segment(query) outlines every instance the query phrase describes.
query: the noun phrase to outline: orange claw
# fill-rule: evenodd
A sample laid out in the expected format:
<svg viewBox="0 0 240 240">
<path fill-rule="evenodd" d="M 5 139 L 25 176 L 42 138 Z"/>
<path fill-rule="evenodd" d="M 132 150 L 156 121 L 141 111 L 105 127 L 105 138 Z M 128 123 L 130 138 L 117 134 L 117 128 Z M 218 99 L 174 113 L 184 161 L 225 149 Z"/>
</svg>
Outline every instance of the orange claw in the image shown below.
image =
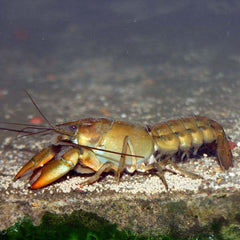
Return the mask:
<svg viewBox="0 0 240 240">
<path fill-rule="evenodd" d="M 37 189 L 45 186 L 55 181 L 63 176 L 76 166 L 78 162 L 80 151 L 79 149 L 73 148 L 64 153 L 60 159 L 55 159 L 51 161 L 42 168 L 32 175 L 31 179 L 33 179 L 33 182 L 31 186 L 32 189 Z"/>
<path fill-rule="evenodd" d="M 55 156 L 58 151 L 59 147 L 57 146 L 53 146 L 53 145 L 43 149 L 39 152 L 28 162 L 21 168 L 14 178 L 14 180 L 16 180 L 23 175 L 26 171 L 31 170 L 33 170 L 45 164 L 49 161 Z"/>
</svg>

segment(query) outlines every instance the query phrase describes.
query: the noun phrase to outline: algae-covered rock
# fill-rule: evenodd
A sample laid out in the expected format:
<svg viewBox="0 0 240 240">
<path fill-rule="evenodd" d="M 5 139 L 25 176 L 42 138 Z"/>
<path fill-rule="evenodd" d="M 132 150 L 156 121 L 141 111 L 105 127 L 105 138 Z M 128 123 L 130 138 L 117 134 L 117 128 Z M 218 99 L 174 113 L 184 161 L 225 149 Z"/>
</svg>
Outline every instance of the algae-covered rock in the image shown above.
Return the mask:
<svg viewBox="0 0 240 240">
<path fill-rule="evenodd" d="M 25 240 L 44 239 L 59 240 L 64 239 L 75 240 L 79 239 L 98 240 L 126 239 L 128 238 L 128 233 L 124 231 L 117 230 L 116 225 L 111 224 L 107 221 L 99 217 L 95 214 L 89 213 L 82 211 L 77 211 L 69 215 L 65 214 L 52 214 L 48 212 L 43 216 L 40 226 L 34 226 L 30 218 L 26 217 L 21 221 L 19 220 L 15 225 L 4 231 L 0 235 L 1 239 L 19 239 Z"/>
</svg>

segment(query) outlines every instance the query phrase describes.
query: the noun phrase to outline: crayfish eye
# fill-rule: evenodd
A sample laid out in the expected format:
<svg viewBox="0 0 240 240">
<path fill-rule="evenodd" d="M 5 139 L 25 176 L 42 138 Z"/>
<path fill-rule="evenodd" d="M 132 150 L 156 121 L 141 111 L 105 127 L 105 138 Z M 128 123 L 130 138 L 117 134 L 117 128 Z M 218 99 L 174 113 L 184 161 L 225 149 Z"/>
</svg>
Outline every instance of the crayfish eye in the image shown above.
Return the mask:
<svg viewBox="0 0 240 240">
<path fill-rule="evenodd" d="M 70 128 L 70 130 L 74 131 L 77 130 L 77 126 L 75 125 L 71 125 Z"/>
</svg>

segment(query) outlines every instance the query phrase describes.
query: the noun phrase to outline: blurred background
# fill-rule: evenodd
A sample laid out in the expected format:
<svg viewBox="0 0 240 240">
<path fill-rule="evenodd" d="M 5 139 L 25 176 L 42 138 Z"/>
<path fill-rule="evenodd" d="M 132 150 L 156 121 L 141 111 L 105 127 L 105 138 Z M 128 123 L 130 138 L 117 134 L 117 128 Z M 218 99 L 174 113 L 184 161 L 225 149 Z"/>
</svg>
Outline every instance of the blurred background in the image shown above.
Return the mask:
<svg viewBox="0 0 240 240">
<path fill-rule="evenodd" d="M 184 0 L 180 1 L 152 0 L 113 1 L 46 0 L 36 1 L 20 0 L 0 1 L 0 121 L 18 122 L 36 124 L 45 123 L 22 89 L 28 90 L 42 111 L 52 123 L 58 123 L 88 117 L 100 117 L 121 118 L 137 122 L 148 123 L 194 114 L 201 114 L 217 120 L 233 135 L 238 129 L 240 91 L 240 2 L 236 0 L 200 1 Z M 6 132 L 0 132 L 0 141 L 10 134 Z"/>
</svg>

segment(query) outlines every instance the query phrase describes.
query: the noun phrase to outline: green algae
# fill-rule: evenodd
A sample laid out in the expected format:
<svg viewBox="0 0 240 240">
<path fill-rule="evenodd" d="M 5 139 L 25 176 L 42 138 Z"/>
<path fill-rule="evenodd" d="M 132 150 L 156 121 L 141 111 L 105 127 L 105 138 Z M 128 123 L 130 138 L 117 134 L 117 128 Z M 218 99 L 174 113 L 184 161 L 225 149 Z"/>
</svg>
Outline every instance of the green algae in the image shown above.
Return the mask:
<svg viewBox="0 0 240 240">
<path fill-rule="evenodd" d="M 38 226 L 34 226 L 30 218 L 26 216 L 22 221 L 18 221 L 15 225 L 6 230 L 1 233 L 1 239 L 19 240 L 36 239 L 55 239 L 62 240 L 60 239 L 69 240 L 81 239 L 92 240 L 99 240 L 126 239 L 127 235 L 126 232 L 117 230 L 116 225 L 113 225 L 103 219 L 92 213 L 87 213 L 83 211 L 78 211 L 70 215 L 65 214 L 61 215 L 53 214 L 48 212 L 43 216 L 41 224 Z"/>
<path fill-rule="evenodd" d="M 176 237 L 176 234 L 169 233 L 169 235 L 153 236 L 149 236 L 137 235 L 128 230 L 118 230 L 116 224 L 112 224 L 103 218 L 100 217 L 93 213 L 90 213 L 80 210 L 69 215 L 65 214 L 59 215 L 46 212 L 42 219 L 41 224 L 38 226 L 33 225 L 30 217 L 26 217 L 15 224 L 6 230 L 0 232 L 0 240 L 29 240 L 27 239 L 35 240 L 47 239 L 56 240 L 95 240 L 171 240 L 184 239 Z M 239 229 L 239 225 L 232 225 L 228 227 L 224 226 L 220 231 L 219 226 L 219 222 L 216 228 L 217 229 L 216 234 L 202 235 L 197 235 L 193 238 L 188 238 L 188 240 L 207 240 L 239 239 L 235 237 L 240 233 Z M 224 238 L 223 236 L 228 236 L 228 238 Z M 221 232 L 224 234 L 219 234 Z"/>
<path fill-rule="evenodd" d="M 240 238 L 240 225 L 238 224 L 231 224 L 230 226 L 226 227 L 225 226 L 223 227 L 221 232 L 224 240 L 239 240 Z"/>
</svg>

